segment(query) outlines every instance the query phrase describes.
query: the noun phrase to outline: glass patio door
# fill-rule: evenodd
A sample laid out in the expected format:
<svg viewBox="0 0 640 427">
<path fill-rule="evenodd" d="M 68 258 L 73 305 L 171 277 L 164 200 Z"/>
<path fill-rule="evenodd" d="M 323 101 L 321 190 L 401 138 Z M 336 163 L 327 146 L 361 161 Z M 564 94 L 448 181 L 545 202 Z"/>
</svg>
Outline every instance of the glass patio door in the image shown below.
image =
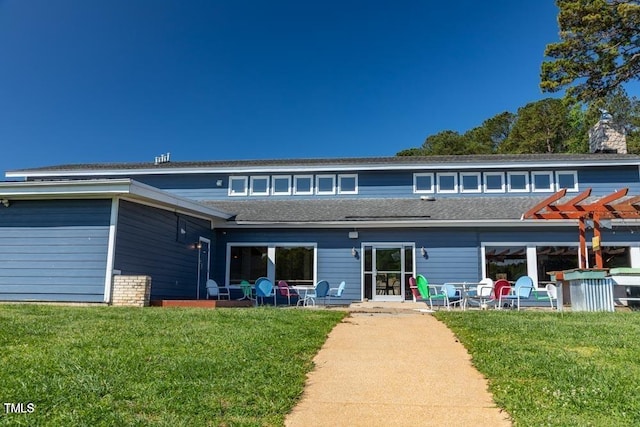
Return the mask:
<svg viewBox="0 0 640 427">
<path fill-rule="evenodd" d="M 364 287 L 364 297 L 370 300 L 377 301 L 401 301 L 405 299 L 405 288 L 408 282 L 408 278 L 413 274 L 413 246 L 397 244 L 383 245 L 364 245 L 364 252 L 363 275 Z"/>
</svg>

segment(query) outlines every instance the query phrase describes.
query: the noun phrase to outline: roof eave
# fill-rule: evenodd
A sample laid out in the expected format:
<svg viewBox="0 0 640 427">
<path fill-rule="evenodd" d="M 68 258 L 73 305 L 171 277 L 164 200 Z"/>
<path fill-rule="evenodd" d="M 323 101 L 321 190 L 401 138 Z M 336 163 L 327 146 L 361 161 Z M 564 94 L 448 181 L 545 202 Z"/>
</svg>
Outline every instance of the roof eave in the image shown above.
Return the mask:
<svg viewBox="0 0 640 427">
<path fill-rule="evenodd" d="M 192 200 L 179 197 L 145 184 L 129 179 L 104 179 L 100 180 L 39 181 L 15 182 L 0 182 L 0 198 L 11 200 L 62 199 L 91 199 L 121 197 L 158 204 L 172 209 L 219 219 L 228 220 L 231 215 L 214 208 L 204 205 Z"/>
<path fill-rule="evenodd" d="M 531 220 L 509 219 L 475 220 L 435 220 L 413 221 L 293 221 L 289 222 L 279 221 L 231 221 L 217 227 L 218 228 L 334 228 L 354 228 L 358 229 L 365 228 L 425 228 L 462 227 L 466 228 L 473 227 L 503 227 L 506 225 L 513 227 L 538 227 L 547 226 L 559 227 L 574 226 L 578 224 L 576 220 L 541 221 Z"/>
<path fill-rule="evenodd" d="M 557 159 L 529 160 L 509 160 L 505 161 L 497 158 L 493 161 L 428 162 L 420 163 L 416 162 L 378 163 L 360 163 L 356 162 L 343 164 L 333 163 L 328 159 L 326 163 L 309 165 L 295 165 L 295 161 L 290 165 L 231 166 L 213 167 L 209 166 L 191 167 L 164 167 L 160 166 L 144 168 L 83 169 L 53 170 L 40 169 L 36 170 L 18 170 L 5 172 L 5 177 L 11 178 L 78 177 L 107 176 L 156 175 L 191 174 L 211 174 L 292 173 L 324 172 L 394 170 L 449 170 L 472 169 L 504 169 L 549 168 L 555 166 L 561 166 L 567 168 L 597 166 L 640 166 L 640 159 L 636 158 L 624 159 L 605 159 L 601 158 L 568 160 L 562 157 Z"/>
</svg>

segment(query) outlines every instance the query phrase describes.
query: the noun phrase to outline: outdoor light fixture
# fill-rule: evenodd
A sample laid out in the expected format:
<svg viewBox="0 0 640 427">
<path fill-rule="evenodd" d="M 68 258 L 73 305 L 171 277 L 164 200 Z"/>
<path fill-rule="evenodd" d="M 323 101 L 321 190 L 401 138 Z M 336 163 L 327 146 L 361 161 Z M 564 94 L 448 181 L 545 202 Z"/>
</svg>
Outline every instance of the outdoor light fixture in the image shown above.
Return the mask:
<svg viewBox="0 0 640 427">
<path fill-rule="evenodd" d="M 421 254 L 423 257 L 426 256 L 427 252 L 425 248 L 423 246 L 421 249 Z"/>
<path fill-rule="evenodd" d="M 358 253 L 355 247 L 353 247 L 351 251 L 351 255 L 354 257 L 357 257 Z"/>
<path fill-rule="evenodd" d="M 223 183 L 223 180 L 222 179 L 218 179 L 216 182 L 216 186 L 218 187 L 222 187 Z"/>
<path fill-rule="evenodd" d="M 4 207 L 9 207 L 10 205 L 10 203 L 8 199 L 1 199 L 0 201 Z"/>
</svg>

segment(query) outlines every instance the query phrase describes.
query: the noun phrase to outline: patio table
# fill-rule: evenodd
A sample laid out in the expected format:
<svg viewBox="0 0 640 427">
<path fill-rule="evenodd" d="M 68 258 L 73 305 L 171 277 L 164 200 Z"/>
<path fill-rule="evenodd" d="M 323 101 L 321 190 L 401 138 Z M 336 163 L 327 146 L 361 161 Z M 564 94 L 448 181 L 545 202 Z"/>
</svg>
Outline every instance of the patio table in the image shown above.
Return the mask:
<svg viewBox="0 0 640 427">
<path fill-rule="evenodd" d="M 308 296 L 309 292 L 315 291 L 315 287 L 312 285 L 291 285 L 290 287 L 298 293 L 300 297 L 296 305 L 298 305 L 301 301 L 303 304 L 303 306 L 306 306 L 310 300 L 314 301 L 315 306 L 315 301 L 310 297 Z"/>
<path fill-rule="evenodd" d="M 450 285 L 454 285 L 455 289 L 459 291 L 462 301 L 460 305 L 463 311 L 466 310 L 468 300 L 470 297 L 469 292 L 477 288 L 482 283 L 476 282 L 447 282 L 444 284 Z"/>
</svg>

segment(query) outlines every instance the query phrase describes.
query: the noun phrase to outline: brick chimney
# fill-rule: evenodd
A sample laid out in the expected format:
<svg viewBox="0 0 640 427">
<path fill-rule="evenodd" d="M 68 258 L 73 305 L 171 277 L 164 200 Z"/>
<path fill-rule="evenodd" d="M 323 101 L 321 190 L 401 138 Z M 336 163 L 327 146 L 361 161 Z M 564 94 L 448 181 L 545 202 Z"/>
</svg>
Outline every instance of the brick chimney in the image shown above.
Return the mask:
<svg viewBox="0 0 640 427">
<path fill-rule="evenodd" d="M 612 121 L 612 116 L 606 111 L 602 109 L 602 115 L 600 119 L 589 131 L 589 149 L 590 153 L 612 153 L 627 154 L 626 133 L 624 127 L 616 124 Z"/>
</svg>

